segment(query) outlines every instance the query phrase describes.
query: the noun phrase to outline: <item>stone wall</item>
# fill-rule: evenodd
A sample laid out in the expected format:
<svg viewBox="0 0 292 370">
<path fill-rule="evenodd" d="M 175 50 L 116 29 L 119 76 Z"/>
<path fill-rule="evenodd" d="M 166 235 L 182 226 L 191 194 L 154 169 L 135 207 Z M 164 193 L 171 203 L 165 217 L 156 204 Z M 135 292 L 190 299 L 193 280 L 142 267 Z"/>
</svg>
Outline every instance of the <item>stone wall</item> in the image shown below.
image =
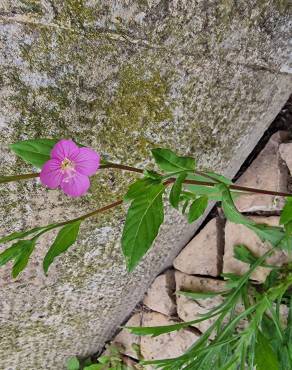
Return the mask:
<svg viewBox="0 0 292 370">
<path fill-rule="evenodd" d="M 0 5 L 0 128 L 1 174 L 13 174 L 32 170 L 9 152 L 8 144 L 22 139 L 44 137 L 72 138 L 98 150 L 107 159 L 139 166 L 149 164 L 149 149 L 159 146 L 170 147 L 182 154 L 189 154 L 198 158 L 199 165 L 213 168 L 232 176 L 288 98 L 292 84 L 288 53 L 289 10 L 285 1 L 199 1 L 192 0 L 90 1 L 73 0 L 63 1 L 1 0 Z M 175 212 L 169 212 L 155 247 L 132 275 L 126 272 L 119 242 L 126 209 L 122 207 L 116 211 L 103 214 L 83 225 L 78 243 L 66 254 L 56 261 L 47 278 L 43 274 L 40 262 L 52 237 L 44 238 L 38 247 L 27 270 L 14 282 L 10 277 L 10 266 L 0 269 L 0 320 L 1 330 L 0 363 L 3 370 L 61 369 L 69 355 L 76 354 L 82 356 L 98 351 L 140 299 L 152 280 L 172 259 L 193 234 L 197 226 L 189 225 Z M 64 220 L 84 213 L 121 196 L 132 177 L 113 171 L 103 171 L 96 176 L 89 194 L 81 199 L 70 199 L 57 191 L 47 191 L 36 181 L 4 185 L 0 189 L 0 234 L 6 233 L 57 220 Z"/>
</svg>

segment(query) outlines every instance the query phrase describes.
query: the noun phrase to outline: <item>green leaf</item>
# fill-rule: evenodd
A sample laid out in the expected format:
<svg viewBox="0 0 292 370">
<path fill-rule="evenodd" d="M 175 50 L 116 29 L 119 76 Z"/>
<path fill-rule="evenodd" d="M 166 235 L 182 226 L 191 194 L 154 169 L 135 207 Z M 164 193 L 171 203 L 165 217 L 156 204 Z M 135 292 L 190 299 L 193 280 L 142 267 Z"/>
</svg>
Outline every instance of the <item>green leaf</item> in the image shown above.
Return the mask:
<svg viewBox="0 0 292 370">
<path fill-rule="evenodd" d="M 149 178 L 154 180 L 158 180 L 160 181 L 162 180 L 162 176 L 158 173 L 154 171 L 145 169 L 143 173 L 145 177 L 145 178 Z"/>
<path fill-rule="evenodd" d="M 189 200 L 186 200 L 183 205 L 182 210 L 182 214 L 184 215 L 189 204 Z"/>
<path fill-rule="evenodd" d="M 30 240 L 22 240 L 22 246 L 18 255 L 15 259 L 15 262 L 13 266 L 12 273 L 13 278 L 15 278 L 24 270 L 28 263 L 30 257 L 35 247 L 37 239 L 32 239 Z"/>
<path fill-rule="evenodd" d="M 0 243 L 3 243 L 11 241 L 17 239 L 23 238 L 27 236 L 31 235 L 34 237 L 36 233 L 40 231 L 42 233 L 53 229 L 59 226 L 57 222 L 56 224 L 50 224 L 46 226 L 36 227 L 29 230 L 18 232 L 13 232 L 13 233 L 3 237 L 0 239 Z"/>
<path fill-rule="evenodd" d="M 292 221 L 287 222 L 289 223 L 284 224 L 285 233 L 289 236 L 292 236 Z"/>
<path fill-rule="evenodd" d="M 56 257 L 65 252 L 70 246 L 74 244 L 77 238 L 81 221 L 76 221 L 65 226 L 60 230 L 56 238 L 46 255 L 43 262 L 43 267 L 46 274 L 49 268 L 49 267 Z"/>
<path fill-rule="evenodd" d="M 32 229 L 20 232 L 13 232 L 13 233 L 8 235 L 1 238 L 0 239 L 0 243 L 3 243 L 8 242 L 17 239 L 23 238 L 29 235 L 34 234 L 47 228 L 50 226 L 53 226 L 53 224 L 43 227 L 36 227 Z"/>
<path fill-rule="evenodd" d="M 257 257 L 253 255 L 251 251 L 244 245 L 243 244 L 239 244 L 234 246 L 234 257 L 239 260 L 243 262 L 248 264 L 252 264 L 256 262 L 257 261 Z"/>
<path fill-rule="evenodd" d="M 198 219 L 204 212 L 206 210 L 208 203 L 208 198 L 207 196 L 203 196 L 198 198 L 191 204 L 188 215 L 188 222 L 191 223 Z"/>
<path fill-rule="evenodd" d="M 168 173 L 181 171 L 183 170 L 190 171 L 194 171 L 195 169 L 196 163 L 195 159 L 194 159 L 190 157 L 182 157 L 178 156 L 172 151 L 168 149 L 158 148 L 152 150 L 152 154 L 156 162 L 160 169 Z"/>
<path fill-rule="evenodd" d="M 126 327 L 124 328 L 130 331 L 130 333 L 141 336 L 151 335 L 153 337 L 179 330 L 186 327 L 192 325 L 186 322 L 182 322 L 184 323 L 180 323 L 171 325 L 160 326 L 148 327 Z"/>
<path fill-rule="evenodd" d="M 105 364 L 110 362 L 110 356 L 104 355 L 105 356 L 101 356 L 98 358 L 98 362 L 102 363 L 100 364 Z"/>
<path fill-rule="evenodd" d="M 281 225 L 289 223 L 291 220 L 292 222 L 292 197 L 288 197 L 287 196 L 285 205 L 282 211 L 281 212 L 279 224 L 281 224 Z"/>
<path fill-rule="evenodd" d="M 183 173 L 179 175 L 174 183 L 170 192 L 169 200 L 171 205 L 175 208 L 178 208 L 181 193 L 182 189 L 183 183 L 186 177 L 186 173 Z"/>
<path fill-rule="evenodd" d="M 244 216 L 239 212 L 235 206 L 229 190 L 227 186 L 226 186 L 222 184 L 216 188 L 221 189 L 222 193 L 222 206 L 225 217 L 230 221 L 237 224 L 242 224 L 248 226 L 252 225 L 256 225 L 257 224 L 253 221 Z"/>
<path fill-rule="evenodd" d="M 222 175 L 215 173 L 211 171 L 203 171 L 203 174 L 205 174 L 209 176 L 215 180 L 222 183 L 227 185 L 231 185 L 233 182 L 229 179 Z"/>
<path fill-rule="evenodd" d="M 255 359 L 256 369 L 259 370 L 278 370 L 280 369 L 279 364 L 277 357 L 268 341 L 259 330 L 256 340 L 255 353 Z"/>
<path fill-rule="evenodd" d="M 137 198 L 144 195 L 146 191 L 147 192 L 148 192 L 150 188 L 154 185 L 154 186 L 160 183 L 160 181 L 155 179 L 149 178 L 141 178 L 143 179 L 139 179 L 129 186 L 129 188 L 127 192 L 124 197 L 124 201 L 129 201 Z"/>
<path fill-rule="evenodd" d="M 93 364 L 89 366 L 84 367 L 84 370 L 104 370 L 109 369 L 105 367 L 103 363 L 102 365 L 101 363 L 99 364 Z"/>
<path fill-rule="evenodd" d="M 162 197 L 165 188 L 163 184 L 159 184 L 155 185 L 152 185 L 150 189 L 141 196 L 133 200 L 128 210 L 122 236 L 122 248 L 127 264 L 128 270 L 132 271 L 150 247 L 157 235 L 164 218 L 163 204 Z"/>
<path fill-rule="evenodd" d="M 67 361 L 67 370 L 79 370 L 80 368 L 80 364 L 78 359 L 75 356 L 70 358 Z"/>
<path fill-rule="evenodd" d="M 10 147 L 14 152 L 14 153 L 20 157 L 25 161 L 33 165 L 38 168 L 41 168 L 44 164 L 44 163 L 50 159 L 50 153 L 55 144 L 59 141 L 55 139 L 37 139 L 35 140 L 29 140 L 21 141 L 11 145 Z"/>
<path fill-rule="evenodd" d="M 185 296 L 189 298 L 194 300 L 201 299 L 205 299 L 214 297 L 218 295 L 226 294 L 227 292 L 228 291 L 216 292 L 200 292 L 182 291 L 176 291 L 176 293 L 174 294 Z"/>
<path fill-rule="evenodd" d="M 26 241 L 24 240 L 20 240 L 15 243 L 10 247 L 3 251 L 0 255 L 0 267 L 4 265 L 11 260 L 12 260 L 17 257 L 20 253 Z"/>
<path fill-rule="evenodd" d="M 275 246 L 279 245 L 285 236 L 285 233 L 282 227 L 272 226 L 264 224 L 256 224 L 254 225 L 249 225 L 248 227 L 256 233 L 262 241 L 267 241 L 271 243 L 271 244 Z"/>
<path fill-rule="evenodd" d="M 270 242 L 271 244 L 275 246 L 279 245 L 282 240 L 284 243 L 284 239 L 285 235 L 283 228 L 275 226 L 271 226 L 264 224 L 258 224 L 252 220 L 242 215 L 236 208 L 233 201 L 229 189 L 224 185 L 222 184 L 218 186 L 222 191 L 222 207 L 225 215 L 228 220 L 234 223 L 238 224 L 242 224 L 246 226 L 252 230 L 258 235 L 261 240 Z"/>
</svg>

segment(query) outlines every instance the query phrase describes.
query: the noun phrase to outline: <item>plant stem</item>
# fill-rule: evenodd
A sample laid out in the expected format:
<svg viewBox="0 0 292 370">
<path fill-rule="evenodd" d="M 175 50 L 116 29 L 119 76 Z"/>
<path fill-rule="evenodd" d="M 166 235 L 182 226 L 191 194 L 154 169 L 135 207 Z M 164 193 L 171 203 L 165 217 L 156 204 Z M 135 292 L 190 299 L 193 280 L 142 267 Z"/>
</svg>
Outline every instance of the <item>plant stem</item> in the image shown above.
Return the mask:
<svg viewBox="0 0 292 370">
<path fill-rule="evenodd" d="M 78 221 L 84 220 L 95 215 L 99 213 L 101 213 L 110 209 L 118 206 L 122 204 L 124 200 L 120 199 L 112 203 L 100 208 L 86 214 L 71 220 L 62 222 L 58 224 L 58 226 L 62 226 Z"/>
<path fill-rule="evenodd" d="M 285 197 L 292 196 L 292 193 L 282 192 L 273 191 L 264 189 L 259 189 L 250 187 L 246 187 L 237 185 L 229 185 L 229 188 L 234 190 L 251 193 L 256 193 L 261 194 L 278 196 Z M 130 166 L 119 164 L 112 163 L 108 163 L 100 166 L 100 169 L 112 168 L 143 174 L 144 170 Z M 12 176 L 3 177 L 2 180 L 0 177 L 0 183 L 4 183 L 26 179 L 38 177 L 40 173 L 31 173 L 27 174 Z M 214 187 L 217 183 L 213 182 L 190 180 L 184 180 L 184 184 L 197 185 L 201 185 L 205 186 Z M 204 172 L 196 171 L 196 173 L 214 180 L 211 176 L 204 174 Z M 172 178 L 167 181 L 173 182 L 177 179 Z"/>
<path fill-rule="evenodd" d="M 125 165 L 117 164 L 109 162 L 107 164 L 103 165 L 100 166 L 100 169 L 109 168 L 114 168 L 128 171 L 132 172 L 141 173 L 141 175 L 144 171 L 141 169 L 140 169 L 133 167 Z"/>
<path fill-rule="evenodd" d="M 17 175 L 7 176 L 0 176 L 0 183 L 6 183 L 16 181 L 33 178 L 39 177 L 39 173 L 30 173 L 26 174 Z"/>
<path fill-rule="evenodd" d="M 292 196 L 292 194 L 291 193 L 281 192 L 271 191 L 269 190 L 246 187 L 235 185 L 229 185 L 230 189 L 246 192 L 252 193 L 256 193 L 269 195 L 273 195 L 285 197 L 288 196 Z M 100 168 L 114 168 L 128 171 L 132 172 L 143 173 L 143 170 L 131 166 L 119 165 L 121 164 L 108 163 L 108 164 L 100 166 Z M 184 183 L 188 184 L 201 185 L 213 187 L 214 186 L 218 183 L 211 182 L 207 182 L 192 180 L 184 180 Z M 210 179 L 214 181 L 215 179 L 212 177 L 200 171 L 196 171 L 196 173 Z M 172 178 L 167 181 L 169 181 L 173 182 L 177 179 L 173 178 Z"/>
</svg>

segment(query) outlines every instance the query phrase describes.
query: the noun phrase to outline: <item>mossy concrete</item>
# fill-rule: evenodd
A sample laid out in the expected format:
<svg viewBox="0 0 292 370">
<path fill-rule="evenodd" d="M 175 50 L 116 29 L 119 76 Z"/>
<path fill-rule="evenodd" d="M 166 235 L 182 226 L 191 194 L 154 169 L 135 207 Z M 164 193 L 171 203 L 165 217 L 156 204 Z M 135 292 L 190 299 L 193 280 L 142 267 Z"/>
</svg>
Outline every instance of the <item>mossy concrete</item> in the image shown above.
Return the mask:
<svg viewBox="0 0 292 370">
<path fill-rule="evenodd" d="M 170 1 L 166 0 L 90 1 L 75 0 L 61 1 L 3 0 L 0 9 L 0 112 L 1 174 L 23 173 L 32 169 L 10 153 L 8 144 L 22 139 L 42 137 L 72 138 L 96 149 L 107 159 L 139 166 L 151 165 L 149 158 L 151 148 L 159 146 L 170 147 L 181 153 L 195 156 L 200 166 L 216 169 L 232 176 L 285 102 L 291 90 L 291 67 L 288 56 L 290 11 L 288 1 Z M 10 277 L 10 266 L 0 269 L 0 320 L 1 329 L 0 366 L 2 370 L 62 369 L 67 357 L 74 354 L 85 356 L 98 351 L 135 306 L 156 274 L 169 263 L 195 230 L 196 225 L 189 226 L 177 213 L 168 211 L 158 242 L 133 274 L 126 272 L 120 249 L 120 238 L 126 208 L 121 208 L 101 215 L 83 224 L 78 242 L 52 266 L 48 278 L 43 274 L 40 262 L 54 235 L 46 236 L 39 245 L 26 271 L 14 282 Z M 76 216 L 121 197 L 132 177 L 114 170 L 102 171 L 94 178 L 90 193 L 81 199 L 69 199 L 57 191 L 46 191 L 36 180 L 15 184 L 2 185 L 0 189 L 1 234 Z"/>
</svg>

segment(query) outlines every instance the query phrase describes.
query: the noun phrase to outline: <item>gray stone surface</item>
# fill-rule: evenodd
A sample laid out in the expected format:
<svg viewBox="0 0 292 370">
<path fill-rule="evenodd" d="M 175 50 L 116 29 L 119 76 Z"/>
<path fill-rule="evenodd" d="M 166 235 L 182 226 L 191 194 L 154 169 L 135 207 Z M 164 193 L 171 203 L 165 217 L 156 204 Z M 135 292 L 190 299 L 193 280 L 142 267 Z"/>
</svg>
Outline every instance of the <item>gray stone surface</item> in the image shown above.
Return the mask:
<svg viewBox="0 0 292 370">
<path fill-rule="evenodd" d="M 180 153 L 193 155 L 198 158 L 199 166 L 212 168 L 232 176 L 288 98 L 292 86 L 288 53 L 289 15 L 284 2 L 238 1 L 154 1 L 108 1 L 55 1 L 1 0 L 0 5 L 0 136 L 1 174 L 12 174 L 32 170 L 9 152 L 8 144 L 22 139 L 42 137 L 71 137 L 100 151 L 105 158 L 139 166 L 149 164 L 149 149 L 156 146 L 172 147 Z M 188 225 L 175 211 L 169 212 L 155 247 L 132 274 L 126 273 L 119 243 L 126 207 L 120 207 L 116 212 L 109 212 L 87 222 L 82 227 L 78 243 L 56 261 L 47 278 L 43 275 L 40 259 L 45 253 L 53 236 L 45 237 L 38 245 L 27 270 L 14 282 L 9 276 L 10 266 L 0 269 L 0 362 L 2 370 L 62 369 L 68 356 L 75 354 L 85 356 L 101 349 L 140 299 L 155 276 L 171 262 L 180 249 L 192 236 L 198 225 Z M 81 199 L 69 199 L 57 191 L 48 191 L 40 186 L 37 180 L 0 186 L 0 235 L 55 220 L 67 219 L 86 212 L 121 196 L 131 178 L 116 171 L 101 171 L 94 180 L 89 194 Z"/>
</svg>

